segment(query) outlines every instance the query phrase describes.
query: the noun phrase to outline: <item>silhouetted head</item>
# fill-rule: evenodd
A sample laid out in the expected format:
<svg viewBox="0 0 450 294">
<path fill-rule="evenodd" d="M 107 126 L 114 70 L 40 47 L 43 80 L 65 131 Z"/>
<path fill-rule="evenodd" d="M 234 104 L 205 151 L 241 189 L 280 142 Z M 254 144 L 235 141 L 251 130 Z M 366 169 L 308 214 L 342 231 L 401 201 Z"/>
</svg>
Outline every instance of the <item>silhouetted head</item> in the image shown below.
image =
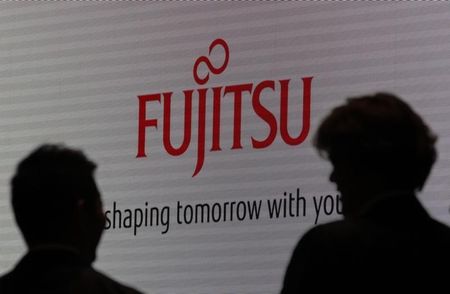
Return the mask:
<svg viewBox="0 0 450 294">
<path fill-rule="evenodd" d="M 90 263 L 95 259 L 95 254 L 104 226 L 104 215 L 100 195 L 93 176 L 96 165 L 92 162 L 80 151 L 68 148 L 62 145 L 42 145 L 21 161 L 11 182 L 12 188 L 12 204 L 16 220 L 27 244 L 31 248 L 42 245 L 51 244 L 61 244 L 70 246 L 78 249 L 85 260 Z"/>
<path fill-rule="evenodd" d="M 400 190 L 412 194 L 416 191 L 422 189 L 436 158 L 436 150 L 434 146 L 437 138 L 419 116 L 413 111 L 409 105 L 396 96 L 386 93 L 378 93 L 374 95 L 351 98 L 343 105 L 335 108 L 324 120 L 317 131 L 314 143 L 321 154 L 326 155 L 333 165 L 333 171 L 329 179 L 335 183 L 342 196 L 344 216 L 351 216 L 357 214 L 362 207 L 377 196 L 387 192 Z"/>
</svg>

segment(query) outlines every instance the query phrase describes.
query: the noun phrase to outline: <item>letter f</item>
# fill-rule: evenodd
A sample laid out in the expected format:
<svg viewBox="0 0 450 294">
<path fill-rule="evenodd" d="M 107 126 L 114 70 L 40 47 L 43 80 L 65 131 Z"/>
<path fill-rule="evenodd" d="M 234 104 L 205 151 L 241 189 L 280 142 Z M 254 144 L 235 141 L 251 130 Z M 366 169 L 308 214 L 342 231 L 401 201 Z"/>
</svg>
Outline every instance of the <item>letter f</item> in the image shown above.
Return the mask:
<svg viewBox="0 0 450 294">
<path fill-rule="evenodd" d="M 158 101 L 160 104 L 161 94 L 150 94 L 148 95 L 144 95 L 138 96 L 139 102 L 138 125 L 138 151 L 136 157 L 138 158 L 142 157 L 146 157 L 145 149 L 146 139 L 146 127 L 153 127 L 157 128 L 157 119 L 146 119 L 146 106 L 147 102 L 152 101 Z"/>
</svg>

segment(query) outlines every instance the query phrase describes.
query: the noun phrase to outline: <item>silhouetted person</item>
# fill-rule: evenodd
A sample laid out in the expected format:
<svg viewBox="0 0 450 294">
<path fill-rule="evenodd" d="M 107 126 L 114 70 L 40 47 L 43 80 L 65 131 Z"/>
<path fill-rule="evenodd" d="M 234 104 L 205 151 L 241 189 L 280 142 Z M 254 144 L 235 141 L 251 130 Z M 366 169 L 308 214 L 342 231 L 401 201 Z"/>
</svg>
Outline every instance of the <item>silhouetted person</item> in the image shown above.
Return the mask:
<svg viewBox="0 0 450 294">
<path fill-rule="evenodd" d="M 348 99 L 347 103 L 334 109 L 320 125 L 314 141 L 315 147 L 331 161 L 333 168 L 330 178 L 341 194 L 344 219 L 312 228 L 301 238 L 294 251 L 285 275 L 282 294 L 322 292 L 326 290 L 335 292 L 370 293 L 374 292 L 389 293 L 393 290 L 402 290 L 425 287 L 426 293 L 435 293 L 431 289 L 447 289 L 450 270 L 450 228 L 430 217 L 416 197 L 416 192 L 422 189 L 436 158 L 435 142 L 437 138 L 418 115 L 403 101 L 391 94 L 379 93 L 374 95 Z"/>
<path fill-rule="evenodd" d="M 105 219 L 100 196 L 93 175 L 96 165 L 85 157 L 82 152 L 59 145 L 43 145 L 34 151 L 20 163 L 12 180 L 12 204 L 16 221 L 22 233 L 28 249 L 27 254 L 21 259 L 13 270 L 0 279 L 0 293 L 60 294 L 95 293 L 103 294 L 140 293 L 130 288 L 124 286 L 93 269 L 91 265 L 96 257 L 96 249 L 103 231 Z"/>
</svg>

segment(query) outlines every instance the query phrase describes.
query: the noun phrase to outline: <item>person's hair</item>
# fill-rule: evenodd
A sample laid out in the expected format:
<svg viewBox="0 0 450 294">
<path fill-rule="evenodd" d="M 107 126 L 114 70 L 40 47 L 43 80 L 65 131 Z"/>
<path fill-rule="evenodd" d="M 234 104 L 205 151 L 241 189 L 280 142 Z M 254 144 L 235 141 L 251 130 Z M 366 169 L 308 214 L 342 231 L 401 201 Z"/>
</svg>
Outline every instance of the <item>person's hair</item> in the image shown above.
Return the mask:
<svg viewBox="0 0 450 294">
<path fill-rule="evenodd" d="M 93 191 L 93 175 L 96 165 L 85 156 L 81 151 L 68 148 L 60 144 L 46 144 L 37 148 L 19 163 L 16 172 L 11 181 L 11 199 L 16 221 L 28 244 L 49 241 L 59 240 L 64 237 L 67 229 L 71 222 L 71 218 L 78 201 L 82 200 L 91 203 L 96 200 Z"/>
<path fill-rule="evenodd" d="M 377 94 L 359 97 L 348 98 L 346 104 L 336 108 L 327 116 L 319 127 L 314 140 L 314 144 L 321 154 L 329 157 L 331 161 L 336 160 L 344 161 L 351 167 L 357 169 L 369 169 L 376 175 L 388 180 L 397 187 L 418 190 L 422 189 L 437 156 L 435 145 L 437 137 L 424 122 L 412 109 L 409 105 L 394 95 L 387 93 L 375 93 Z"/>
</svg>

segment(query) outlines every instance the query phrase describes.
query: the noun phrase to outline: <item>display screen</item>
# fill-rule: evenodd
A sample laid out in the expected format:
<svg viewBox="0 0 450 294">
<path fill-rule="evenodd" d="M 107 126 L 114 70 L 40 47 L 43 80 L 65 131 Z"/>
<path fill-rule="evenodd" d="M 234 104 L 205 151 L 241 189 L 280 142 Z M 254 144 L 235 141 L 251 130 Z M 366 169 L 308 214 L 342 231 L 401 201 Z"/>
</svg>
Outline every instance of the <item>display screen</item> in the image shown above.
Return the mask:
<svg viewBox="0 0 450 294">
<path fill-rule="evenodd" d="M 450 225 L 450 26 L 448 2 L 332 2 L 322 1 L 150 2 L 134 1 L 104 2 L 44 2 L 0 2 L 0 274 L 9 271 L 26 250 L 11 210 L 9 184 L 17 163 L 41 143 L 63 143 L 82 150 L 97 164 L 96 179 L 102 195 L 107 221 L 94 266 L 115 279 L 149 293 L 276 293 L 280 290 L 286 266 L 297 241 L 310 227 L 341 218 L 340 194 L 329 180 L 331 165 L 317 153 L 312 144 L 317 126 L 330 110 L 350 97 L 383 91 L 393 93 L 405 99 L 424 119 L 438 136 L 439 157 L 425 188 L 418 197 L 432 216 Z"/>
</svg>

